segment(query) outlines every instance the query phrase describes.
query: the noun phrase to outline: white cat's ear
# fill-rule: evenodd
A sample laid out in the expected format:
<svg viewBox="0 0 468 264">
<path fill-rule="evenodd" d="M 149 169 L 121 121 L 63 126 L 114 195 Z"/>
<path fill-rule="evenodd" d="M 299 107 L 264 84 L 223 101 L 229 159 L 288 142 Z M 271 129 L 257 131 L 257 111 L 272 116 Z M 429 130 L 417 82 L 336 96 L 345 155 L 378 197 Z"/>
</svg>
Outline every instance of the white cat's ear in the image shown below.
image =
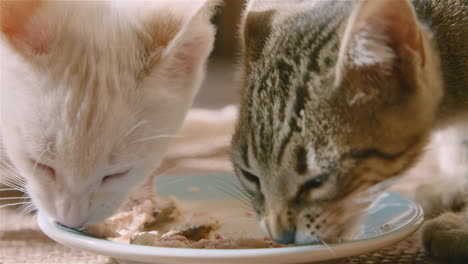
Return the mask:
<svg viewBox="0 0 468 264">
<path fill-rule="evenodd" d="M 414 9 L 411 3 L 407 0 L 362 0 L 355 9 L 349 19 L 340 49 L 337 72 L 337 81 L 341 81 L 343 76 L 351 72 L 366 70 L 373 68 L 383 71 L 391 72 L 397 64 L 403 61 L 418 60 L 422 66 L 425 60 L 425 53 L 421 27 L 419 23 Z"/>
<path fill-rule="evenodd" d="M 37 15 L 45 1 L 37 0 L 0 0 L 0 30 L 15 49 L 24 55 L 39 54 L 47 53 L 49 47 L 52 41 L 52 33 L 48 26 L 37 19 Z"/>
<path fill-rule="evenodd" d="M 176 8 L 161 16 L 151 18 L 147 24 L 151 33 L 153 41 L 153 49 L 161 49 L 160 60 L 166 68 L 173 69 L 172 74 L 189 74 L 200 68 L 205 62 L 213 47 L 215 36 L 215 28 L 211 22 L 215 7 L 221 2 L 218 0 L 198 0 L 194 1 L 186 1 L 185 4 L 177 2 Z M 173 6 L 176 3 L 172 2 Z"/>
</svg>

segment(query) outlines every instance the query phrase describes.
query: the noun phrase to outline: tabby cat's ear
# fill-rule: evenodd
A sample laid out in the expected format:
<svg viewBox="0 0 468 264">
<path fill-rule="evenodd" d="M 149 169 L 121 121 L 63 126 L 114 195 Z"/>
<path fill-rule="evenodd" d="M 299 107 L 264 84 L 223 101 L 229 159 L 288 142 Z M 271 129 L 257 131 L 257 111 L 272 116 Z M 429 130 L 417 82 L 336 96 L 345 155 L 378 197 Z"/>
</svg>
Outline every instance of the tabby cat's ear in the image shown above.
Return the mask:
<svg viewBox="0 0 468 264">
<path fill-rule="evenodd" d="M 405 82 L 410 82 L 425 63 L 425 48 L 421 28 L 413 7 L 408 0 L 362 0 L 353 12 L 348 22 L 340 49 L 337 67 L 337 85 L 344 81 L 373 82 L 383 83 L 398 80 Z M 400 85 L 405 89 L 400 89 L 399 94 L 392 94 L 392 97 L 400 97 L 415 92 L 410 90 L 415 86 L 408 83 Z M 351 91 L 356 94 L 362 92 L 370 97 L 379 94 L 385 94 L 380 91 Z M 358 89 L 369 86 L 357 84 L 352 89 Z M 380 85 L 374 85 L 377 89 Z"/>
<path fill-rule="evenodd" d="M 160 51 L 160 59 L 165 66 L 171 71 L 170 75 L 185 74 L 189 74 L 200 68 L 204 64 L 212 49 L 215 37 L 215 29 L 211 22 L 211 18 L 214 12 L 215 8 L 220 2 L 219 0 L 193 0 L 180 3 L 171 3 L 180 10 L 171 10 L 172 12 L 153 14 L 148 20 L 146 24 L 152 37 L 151 52 Z"/>
<path fill-rule="evenodd" d="M 37 16 L 44 2 L 39 0 L 23 0 L 19 1 L 9 0 L 0 0 L 0 30 L 15 49 L 24 55 L 41 54 L 48 52 L 53 36 L 50 27 L 39 20 Z"/>
<path fill-rule="evenodd" d="M 273 17 L 276 11 L 264 5 L 259 1 L 252 0 L 248 2 L 241 20 L 241 32 L 242 46 L 246 57 L 246 61 L 254 61 L 260 58 L 262 51 L 271 32 L 272 22 Z"/>
</svg>

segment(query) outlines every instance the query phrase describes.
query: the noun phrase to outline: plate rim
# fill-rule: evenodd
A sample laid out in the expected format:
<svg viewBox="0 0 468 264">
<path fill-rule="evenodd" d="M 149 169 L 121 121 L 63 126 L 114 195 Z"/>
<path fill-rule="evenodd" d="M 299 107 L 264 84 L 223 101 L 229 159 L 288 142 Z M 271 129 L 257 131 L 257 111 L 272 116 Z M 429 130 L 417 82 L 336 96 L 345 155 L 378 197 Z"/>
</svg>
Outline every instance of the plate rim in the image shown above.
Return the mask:
<svg viewBox="0 0 468 264">
<path fill-rule="evenodd" d="M 300 259 L 311 254 L 317 255 L 308 261 L 319 261 L 328 260 L 350 256 L 350 254 L 339 254 L 353 249 L 353 255 L 357 255 L 376 250 L 393 244 L 407 237 L 416 231 L 421 225 L 424 219 L 423 211 L 420 205 L 414 201 L 394 192 L 387 191 L 382 193 L 388 193 L 402 197 L 410 203 L 415 206 L 417 211 L 413 219 L 400 228 L 378 236 L 356 240 L 331 244 L 330 248 L 336 249 L 337 254 L 331 254 L 330 249 L 321 245 L 309 245 L 279 248 L 239 249 L 199 249 L 160 247 L 151 246 L 133 245 L 120 242 L 115 242 L 97 238 L 88 237 L 70 232 L 54 223 L 46 216 L 40 212 L 36 215 L 40 229 L 48 236 L 57 242 L 66 246 L 114 258 L 132 261 L 148 261 L 148 258 L 158 258 L 158 261 L 169 260 L 196 260 L 201 261 L 218 260 L 233 260 L 248 259 L 256 262 L 286 255 L 290 258 Z M 356 247 L 357 243 L 362 246 Z"/>
</svg>

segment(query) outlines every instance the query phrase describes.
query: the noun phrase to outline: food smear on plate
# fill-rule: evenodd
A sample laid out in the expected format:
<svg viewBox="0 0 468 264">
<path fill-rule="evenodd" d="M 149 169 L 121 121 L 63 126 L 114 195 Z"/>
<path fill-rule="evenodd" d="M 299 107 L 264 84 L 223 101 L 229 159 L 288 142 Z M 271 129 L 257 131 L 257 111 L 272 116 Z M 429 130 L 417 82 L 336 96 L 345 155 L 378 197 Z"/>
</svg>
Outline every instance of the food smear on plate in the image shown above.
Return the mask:
<svg viewBox="0 0 468 264">
<path fill-rule="evenodd" d="M 287 246 L 275 242 L 268 238 L 260 231 L 254 214 L 237 201 L 180 201 L 174 197 L 163 198 L 159 197 L 154 197 L 129 201 L 119 213 L 100 224 L 87 227 L 85 232 L 111 241 L 150 246 L 182 248 L 211 249 L 237 249 L 260 248 L 273 248 Z"/>
</svg>

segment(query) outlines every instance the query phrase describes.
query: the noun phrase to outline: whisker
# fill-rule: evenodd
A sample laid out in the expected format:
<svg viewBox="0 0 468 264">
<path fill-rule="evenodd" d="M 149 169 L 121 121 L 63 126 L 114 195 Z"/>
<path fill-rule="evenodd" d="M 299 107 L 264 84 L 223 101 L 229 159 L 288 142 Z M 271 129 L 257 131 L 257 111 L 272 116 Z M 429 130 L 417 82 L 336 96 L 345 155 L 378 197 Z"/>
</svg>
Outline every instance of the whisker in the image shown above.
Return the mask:
<svg viewBox="0 0 468 264">
<path fill-rule="evenodd" d="M 225 185 L 224 183 L 216 182 L 215 183 L 216 185 L 214 186 L 217 186 L 224 191 L 229 191 L 229 193 L 234 194 L 239 198 L 246 201 L 250 201 L 250 199 L 248 199 L 248 197 L 243 196 L 242 193 L 238 193 L 236 189 L 233 189 L 231 185 Z"/>
<path fill-rule="evenodd" d="M 127 131 L 124 135 L 120 141 L 121 142 L 135 130 L 142 125 L 148 122 L 145 120 L 143 120 L 139 122 Z"/>
<path fill-rule="evenodd" d="M 0 202 L 2 200 L 11 200 L 26 199 L 31 199 L 28 197 L 2 197 L 4 198 L 0 198 Z"/>
<path fill-rule="evenodd" d="M 238 180 L 234 180 L 226 178 L 217 178 L 217 180 L 222 181 L 232 187 L 233 187 L 241 193 L 250 198 L 253 196 L 244 189 L 240 186 L 240 182 Z"/>
<path fill-rule="evenodd" d="M 19 185 L 14 184 L 7 181 L 3 182 L 0 182 L 5 185 L 6 185 L 6 186 L 22 192 L 26 192 L 26 189 Z"/>
<path fill-rule="evenodd" d="M 176 135 L 156 135 L 158 136 L 154 136 L 142 138 L 131 142 L 131 144 L 137 143 L 150 140 L 162 138 L 182 138 L 182 136 Z"/>
<path fill-rule="evenodd" d="M 11 191 L 9 192 L 13 191 L 17 191 L 25 193 L 27 192 L 27 190 L 23 188 L 15 187 L 15 188 L 0 190 L 0 192 L 3 191 Z M 10 186 L 9 186 L 7 187 L 12 187 Z"/>
<path fill-rule="evenodd" d="M 243 201 L 239 199 L 231 194 L 227 193 L 231 196 L 236 200 L 240 202 L 239 207 L 240 205 L 240 208 L 250 211 L 254 212 L 254 210 L 252 206 L 249 202 Z"/>
<path fill-rule="evenodd" d="M 34 207 L 30 207 L 32 208 L 27 208 L 29 209 L 21 212 L 20 213 L 20 214 L 25 215 L 27 215 L 37 210 L 36 209 L 35 207 Z"/>
<path fill-rule="evenodd" d="M 216 178 L 215 180 L 219 182 L 217 183 L 221 185 L 225 184 L 225 186 L 231 188 L 231 190 L 237 193 L 246 199 L 250 201 L 252 199 L 252 195 L 248 193 L 237 185 L 237 184 L 226 179 L 220 178 Z"/>
<path fill-rule="evenodd" d="M 168 175 L 170 173 L 180 167 L 180 165 L 177 165 L 155 176 L 156 177 Z"/>
<path fill-rule="evenodd" d="M 19 203 L 14 203 L 2 205 L 1 204 L 0 209 L 3 208 L 12 206 L 21 205 L 30 204 L 33 202 L 17 202 Z"/>
<path fill-rule="evenodd" d="M 46 149 L 47 153 L 48 153 L 55 158 L 56 156 L 57 158 L 57 154 L 52 151 L 51 148 L 52 150 L 51 146 L 52 142 L 51 142 L 47 143 L 47 145 Z"/>
<path fill-rule="evenodd" d="M 337 256 L 333 249 L 323 240 L 320 239 L 320 243 L 335 257 Z"/>
<path fill-rule="evenodd" d="M 21 215 L 26 215 L 36 210 L 37 209 L 35 205 L 32 203 L 28 205 L 23 205 L 21 206 L 22 210 L 20 212 Z"/>
<path fill-rule="evenodd" d="M 189 175 L 185 177 L 181 177 L 177 179 L 174 179 L 170 181 L 164 182 L 165 183 L 157 186 L 159 187 L 167 186 L 169 185 L 178 184 L 178 183 L 186 181 L 188 177 L 192 177 Z M 165 176 L 169 174 L 175 170 L 181 167 L 181 165 L 179 164 L 155 176 L 153 177 L 158 177 Z"/>
<path fill-rule="evenodd" d="M 22 192 L 26 192 L 26 189 L 24 187 L 26 184 L 26 179 L 25 179 L 18 174 L 16 169 L 9 164 L 7 163 L 0 163 L 0 184 L 6 185 L 6 186 L 10 188 L 2 189 L 0 189 L 0 191 L 8 191 L 17 190 Z"/>
<path fill-rule="evenodd" d="M 13 183 L 19 185 L 24 185 L 26 183 L 25 180 L 17 178 L 11 177 L 6 177 L 8 178 L 4 178 L 3 181 L 7 181 L 11 183 Z"/>
<path fill-rule="evenodd" d="M 16 171 L 16 170 L 13 166 L 8 163 L 0 163 L 0 167 L 7 168 L 5 169 L 10 169 L 12 171 Z"/>
<path fill-rule="evenodd" d="M 252 194 L 248 193 L 247 191 L 237 185 L 232 185 L 232 187 L 236 189 L 238 191 L 245 196 L 250 199 L 252 199 Z"/>
<path fill-rule="evenodd" d="M 240 201 L 244 204 L 251 208 L 253 207 L 252 205 L 252 201 L 236 193 L 236 192 L 229 189 L 224 189 L 225 192 L 235 198 Z"/>
<path fill-rule="evenodd" d="M 251 201 L 247 200 L 243 197 L 222 186 L 217 186 L 221 189 L 217 189 L 224 192 L 234 198 L 238 200 L 243 204 L 251 208 L 252 206 Z"/>
<path fill-rule="evenodd" d="M 179 178 L 177 179 L 176 179 L 166 182 L 162 185 L 161 185 L 158 187 L 173 185 L 173 184 L 177 184 L 181 182 L 183 182 L 187 180 L 186 178 Z"/>
<path fill-rule="evenodd" d="M 0 178 L 0 183 L 8 184 L 6 183 L 13 184 L 19 186 L 21 186 L 25 184 L 26 182 L 13 178 L 7 177 L 5 178 Z"/>
<path fill-rule="evenodd" d="M 38 157 L 33 167 L 33 173 L 35 173 L 37 165 L 38 165 L 43 156 L 48 150 L 47 148 L 41 152 Z"/>
<path fill-rule="evenodd" d="M 18 178 L 22 179 L 24 177 L 22 177 L 18 174 L 16 169 L 8 165 L 8 166 L 5 164 L 1 164 L 0 162 L 0 170 L 4 173 L 9 173 L 7 174 L 11 177 Z"/>
<path fill-rule="evenodd" d="M 177 165 L 173 167 L 168 169 L 165 171 L 154 176 L 154 178 L 161 177 L 163 177 L 169 174 L 175 170 L 179 168 L 180 168 L 181 165 Z M 165 184 L 157 185 L 158 188 L 174 184 L 185 181 L 187 179 L 182 177 L 182 178 L 172 180 L 164 183 Z"/>
<path fill-rule="evenodd" d="M 0 192 L 7 191 L 17 191 L 17 189 L 9 188 L 2 188 L 1 190 L 0 188 Z"/>
<path fill-rule="evenodd" d="M 232 197 L 241 202 L 245 205 L 251 208 L 253 207 L 251 201 L 246 199 L 243 197 L 228 189 L 220 189 L 220 191 L 222 191 L 226 194 L 227 194 Z"/>
<path fill-rule="evenodd" d="M 17 191 L 25 193 L 28 191 L 24 188 L 20 187 L 15 186 L 17 187 L 14 187 L 10 190 L 3 190 L 6 191 Z M 13 186 L 9 186 L 8 185 L 6 186 L 11 187 Z"/>
</svg>

